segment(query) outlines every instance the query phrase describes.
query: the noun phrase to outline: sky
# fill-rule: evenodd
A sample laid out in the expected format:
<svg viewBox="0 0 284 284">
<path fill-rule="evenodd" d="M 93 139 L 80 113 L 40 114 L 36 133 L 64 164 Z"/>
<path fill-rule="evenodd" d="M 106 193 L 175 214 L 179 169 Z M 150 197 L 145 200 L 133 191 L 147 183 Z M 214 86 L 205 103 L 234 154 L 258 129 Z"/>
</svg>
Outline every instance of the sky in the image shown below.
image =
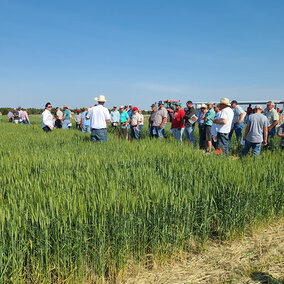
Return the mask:
<svg viewBox="0 0 284 284">
<path fill-rule="evenodd" d="M 43 107 L 48 100 L 55 106 L 67 105 L 73 108 L 94 105 L 94 97 L 105 95 L 108 107 L 132 104 L 140 108 L 149 109 L 151 104 L 160 100 L 173 99 L 180 99 L 184 105 L 187 100 L 195 102 L 219 101 L 222 96 L 241 101 L 253 100 L 284 99 L 284 0 L 278 0 L 133 0 L 129 1 L 63 0 L 0 0 L 0 107 Z"/>
</svg>

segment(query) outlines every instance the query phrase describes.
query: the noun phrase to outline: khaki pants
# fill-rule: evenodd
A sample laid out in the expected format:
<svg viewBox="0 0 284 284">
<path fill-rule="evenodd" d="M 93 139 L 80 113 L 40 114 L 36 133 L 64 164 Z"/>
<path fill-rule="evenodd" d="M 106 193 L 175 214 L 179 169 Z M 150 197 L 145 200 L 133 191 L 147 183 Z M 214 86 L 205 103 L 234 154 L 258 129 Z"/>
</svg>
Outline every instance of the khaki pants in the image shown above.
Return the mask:
<svg viewBox="0 0 284 284">
<path fill-rule="evenodd" d="M 122 126 L 120 126 L 120 132 L 121 138 L 126 139 L 128 139 L 128 128 L 126 127 L 127 128 L 122 128 Z"/>
</svg>

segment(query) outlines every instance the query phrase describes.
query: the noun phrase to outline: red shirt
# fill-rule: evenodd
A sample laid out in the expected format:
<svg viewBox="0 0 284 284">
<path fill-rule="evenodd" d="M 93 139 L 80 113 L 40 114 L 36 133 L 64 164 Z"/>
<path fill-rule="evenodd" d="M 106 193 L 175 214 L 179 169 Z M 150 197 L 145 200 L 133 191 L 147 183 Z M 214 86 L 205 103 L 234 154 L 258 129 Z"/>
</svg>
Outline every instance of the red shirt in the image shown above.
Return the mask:
<svg viewBox="0 0 284 284">
<path fill-rule="evenodd" d="M 185 114 L 184 110 L 180 109 L 180 110 L 174 112 L 174 113 L 172 121 L 172 128 L 180 128 L 181 126 L 182 121 Z M 185 126 L 185 124 L 183 124 L 182 127 L 183 129 Z"/>
</svg>

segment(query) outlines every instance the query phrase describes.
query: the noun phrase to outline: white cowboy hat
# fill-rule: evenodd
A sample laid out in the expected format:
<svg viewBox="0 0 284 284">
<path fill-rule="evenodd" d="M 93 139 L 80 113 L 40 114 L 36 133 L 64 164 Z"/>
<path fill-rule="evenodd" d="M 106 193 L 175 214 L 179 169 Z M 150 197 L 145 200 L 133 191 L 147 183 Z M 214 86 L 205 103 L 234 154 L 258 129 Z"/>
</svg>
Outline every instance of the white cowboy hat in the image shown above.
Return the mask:
<svg viewBox="0 0 284 284">
<path fill-rule="evenodd" d="M 231 106 L 230 102 L 228 98 L 221 98 L 220 103 L 221 104 L 228 105 L 226 106 Z"/>
<path fill-rule="evenodd" d="M 207 105 L 203 103 L 204 104 L 201 104 L 200 108 L 207 108 Z"/>
<path fill-rule="evenodd" d="M 103 95 L 98 96 L 100 97 L 95 97 L 94 100 L 100 102 L 106 102 L 105 96 Z"/>
</svg>

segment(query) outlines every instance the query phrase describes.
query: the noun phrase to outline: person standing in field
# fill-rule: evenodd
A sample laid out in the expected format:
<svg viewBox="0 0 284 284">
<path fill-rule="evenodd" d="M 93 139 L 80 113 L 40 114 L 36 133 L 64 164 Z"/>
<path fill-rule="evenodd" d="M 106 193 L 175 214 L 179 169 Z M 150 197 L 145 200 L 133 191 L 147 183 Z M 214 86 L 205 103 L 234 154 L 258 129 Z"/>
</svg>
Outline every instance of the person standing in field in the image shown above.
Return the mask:
<svg viewBox="0 0 284 284">
<path fill-rule="evenodd" d="M 216 154 L 220 155 L 220 150 L 218 146 L 217 139 L 218 125 L 214 124 L 216 123 L 212 123 L 211 130 L 212 140 L 212 144 L 216 151 Z M 219 119 L 220 117 L 220 105 L 218 104 L 214 106 L 215 115 L 214 119 Z M 213 122 L 213 120 L 211 121 Z"/>
<path fill-rule="evenodd" d="M 155 118 L 156 122 L 155 123 L 157 126 L 156 130 L 159 138 L 164 138 L 165 136 L 165 130 L 167 122 L 167 118 L 168 114 L 167 110 L 165 109 L 163 101 L 159 101 L 158 106 L 159 107 L 156 114 Z"/>
<path fill-rule="evenodd" d="M 221 110 L 220 115 L 218 119 L 213 119 L 213 123 L 217 124 L 219 126 L 218 128 L 217 139 L 218 147 L 223 149 L 226 155 L 230 154 L 229 153 L 229 134 L 231 130 L 231 127 L 234 115 L 233 111 L 230 106 L 231 106 L 228 98 L 222 98 L 220 101 L 220 108 Z"/>
<path fill-rule="evenodd" d="M 256 106 L 256 111 L 255 113 L 250 115 L 248 119 L 243 140 L 245 141 L 245 145 L 243 149 L 241 154 L 242 156 L 247 154 L 250 150 L 251 147 L 252 149 L 253 155 L 256 156 L 260 154 L 261 150 L 261 144 L 263 144 L 263 146 L 267 145 L 268 129 L 268 120 L 262 113 L 262 107 L 259 105 Z"/>
<path fill-rule="evenodd" d="M 278 134 L 277 132 L 278 137 L 282 138 L 281 139 L 280 142 L 280 146 L 282 149 L 283 151 L 284 149 L 284 123 L 282 123 L 280 127 L 278 129 Z M 283 115 L 283 112 L 282 113 Z"/>
<path fill-rule="evenodd" d="M 62 120 L 63 114 L 60 108 L 58 107 L 56 108 L 55 117 L 55 127 L 58 128 L 62 128 Z"/>
<path fill-rule="evenodd" d="M 249 106 L 247 108 L 247 116 L 250 116 L 248 115 L 253 114 L 253 110 L 251 106 L 253 105 L 249 104 Z"/>
<path fill-rule="evenodd" d="M 19 113 L 17 109 L 15 108 L 14 107 L 14 112 L 13 119 L 14 117 L 14 121 L 17 125 L 19 122 Z"/>
<path fill-rule="evenodd" d="M 106 142 L 108 141 L 107 130 L 107 123 L 110 123 L 110 115 L 108 110 L 104 105 L 106 101 L 105 96 L 101 95 L 100 96 L 95 98 L 95 101 L 98 101 L 98 105 L 91 108 L 91 109 L 88 113 L 86 119 L 90 119 L 91 131 L 91 140 L 94 142 L 100 142 L 98 141 Z"/>
<path fill-rule="evenodd" d="M 114 106 L 112 112 L 111 110 L 110 118 L 111 124 L 114 129 L 115 129 L 115 133 L 118 133 L 118 126 L 120 118 L 120 115 L 119 111 L 118 111 L 116 106 Z"/>
<path fill-rule="evenodd" d="M 23 111 L 21 107 L 18 107 L 18 123 L 22 123 L 22 119 L 21 116 Z"/>
<path fill-rule="evenodd" d="M 268 138 L 273 138 L 276 134 L 276 127 L 279 121 L 279 116 L 277 112 L 274 107 L 275 105 L 273 101 L 268 101 L 267 104 L 267 106 L 265 114 L 268 120 Z"/>
<path fill-rule="evenodd" d="M 206 113 L 207 107 L 205 104 L 201 104 L 200 109 L 198 116 L 198 120 L 199 134 L 199 149 L 205 149 L 205 131 L 204 118 Z"/>
<path fill-rule="evenodd" d="M 133 107 L 132 110 L 132 116 L 130 124 L 131 134 L 131 139 L 134 139 L 139 140 L 139 130 L 140 120 L 140 116 L 138 112 L 138 108 L 137 107 Z"/>
<path fill-rule="evenodd" d="M 68 129 L 68 126 L 70 122 L 71 116 L 70 112 L 66 104 L 65 106 L 64 104 L 63 109 L 63 116 L 61 120 L 62 125 L 62 129 Z"/>
<path fill-rule="evenodd" d="M 157 108 L 155 104 L 152 104 L 151 107 L 152 111 L 149 117 L 149 133 L 151 138 L 156 137 L 154 138 L 158 138 L 158 132 L 157 128 L 159 127 L 159 123 L 158 125 L 156 117 L 157 113 Z"/>
<path fill-rule="evenodd" d="M 129 105 L 129 107 L 127 111 L 128 114 L 130 119 L 131 120 L 133 113 L 133 105 Z"/>
<path fill-rule="evenodd" d="M 28 113 L 28 109 L 26 109 L 22 111 L 21 116 L 22 123 L 27 124 L 31 125 L 29 124 L 31 124 L 29 118 Z"/>
<path fill-rule="evenodd" d="M 125 106 L 121 106 L 120 109 L 120 137 L 127 140 L 128 138 L 128 127 L 130 120 L 129 116 L 127 112 L 124 107 Z"/>
<path fill-rule="evenodd" d="M 142 110 L 141 109 L 138 111 L 139 115 L 139 120 L 140 124 L 139 122 L 139 128 L 138 128 L 140 132 L 142 131 L 144 123 L 144 115 L 142 114 Z"/>
<path fill-rule="evenodd" d="M 81 115 L 81 122 L 80 124 L 81 132 L 85 133 L 83 132 L 86 132 L 91 133 L 90 126 L 90 119 L 89 121 L 86 117 L 88 113 L 88 109 L 89 108 L 85 107 L 82 109 L 84 110 L 82 114 Z"/>
<path fill-rule="evenodd" d="M 182 135 L 185 127 L 183 118 L 185 113 L 183 109 L 182 111 L 181 104 L 179 103 L 176 104 L 176 109 L 173 115 L 171 132 L 172 130 L 174 137 L 177 141 L 182 142 Z"/>
<path fill-rule="evenodd" d="M 81 130 L 81 126 L 80 128 L 81 122 L 81 116 L 80 109 L 78 109 L 76 110 L 75 121 L 76 125 L 76 129 Z"/>
<path fill-rule="evenodd" d="M 44 113 L 43 111 L 41 118 L 42 116 L 42 129 L 46 132 L 52 131 L 54 128 L 53 115 L 52 117 L 51 111 L 52 107 L 50 102 L 48 102 L 47 104 L 46 102 Z"/>
<path fill-rule="evenodd" d="M 8 122 L 11 123 L 13 122 L 13 117 L 14 117 L 12 112 L 11 111 L 10 109 L 7 115 L 8 117 Z"/>
<path fill-rule="evenodd" d="M 206 152 L 211 152 L 212 144 L 211 140 L 212 140 L 211 132 L 211 128 L 213 123 L 212 120 L 213 120 L 215 116 L 215 112 L 213 106 L 213 102 L 208 102 L 207 104 L 207 108 L 205 111 L 204 121 L 205 131 L 205 142 Z"/>
<path fill-rule="evenodd" d="M 237 142 L 239 142 L 242 136 L 242 134 L 244 126 L 245 111 L 239 106 L 236 100 L 233 100 L 231 103 L 231 108 L 233 109 L 234 115 L 232 123 L 232 127 L 229 136 L 229 142 L 231 147 L 231 142 L 234 131 L 235 131 Z"/>
<path fill-rule="evenodd" d="M 185 110 L 185 114 L 183 118 L 185 126 L 184 132 L 186 141 L 188 141 L 190 145 L 191 143 L 194 145 L 195 145 L 194 131 L 195 125 L 196 120 L 197 122 L 196 111 L 192 104 L 192 101 L 189 101 L 186 103 L 187 107 Z"/>
</svg>

